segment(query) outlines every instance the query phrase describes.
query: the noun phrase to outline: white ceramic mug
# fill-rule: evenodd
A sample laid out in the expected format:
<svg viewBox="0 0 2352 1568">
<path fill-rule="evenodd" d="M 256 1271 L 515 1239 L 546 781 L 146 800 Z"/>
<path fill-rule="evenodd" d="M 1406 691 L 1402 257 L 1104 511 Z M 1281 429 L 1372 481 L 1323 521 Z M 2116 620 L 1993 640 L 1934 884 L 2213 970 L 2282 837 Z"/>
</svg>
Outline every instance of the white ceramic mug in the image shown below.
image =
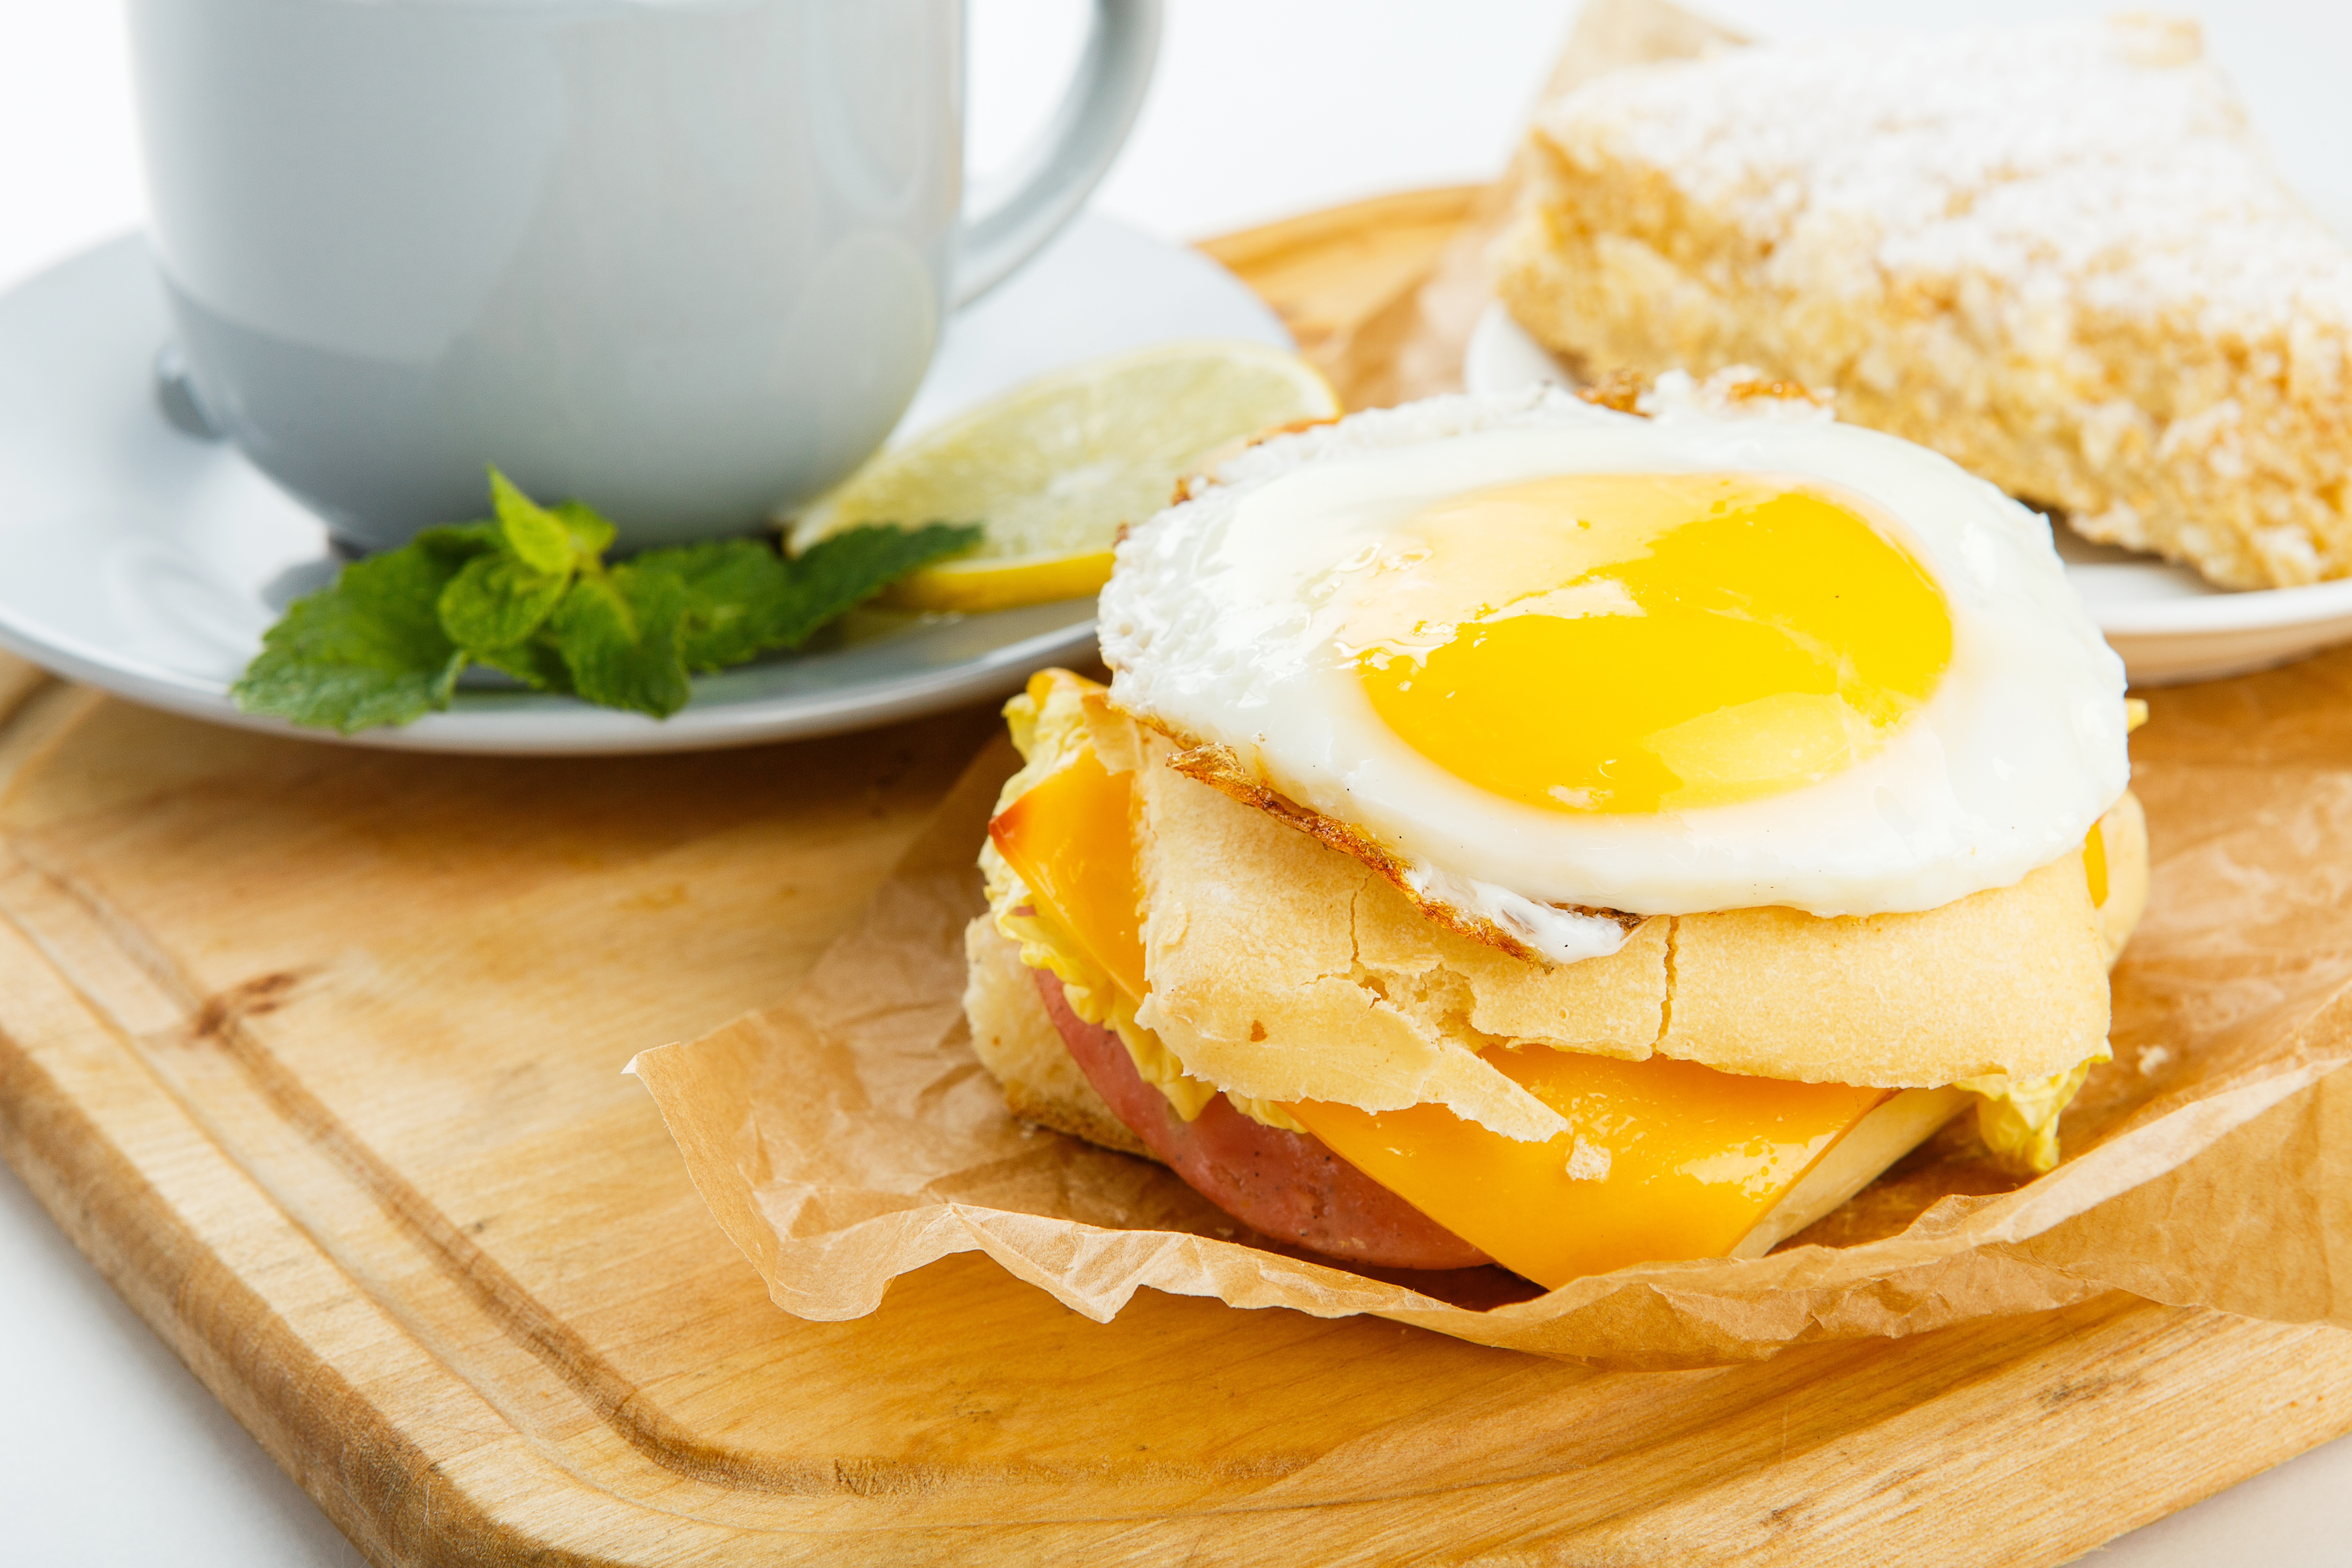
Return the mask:
<svg viewBox="0 0 2352 1568">
<path fill-rule="evenodd" d="M 1143 98 L 1159 33 L 1159 0 L 1099 0 L 1078 79 L 1006 195 L 982 214 L 963 214 L 964 0 L 130 0 L 132 51 L 153 218 L 150 234 L 202 416 L 354 545 L 388 548 L 427 525 L 481 514 L 489 462 L 541 497 L 581 496 L 615 518 L 625 549 L 740 531 L 836 482 L 880 445 L 923 378 L 946 312 L 1007 276 L 1074 215 L 1118 148 Z"/>
</svg>

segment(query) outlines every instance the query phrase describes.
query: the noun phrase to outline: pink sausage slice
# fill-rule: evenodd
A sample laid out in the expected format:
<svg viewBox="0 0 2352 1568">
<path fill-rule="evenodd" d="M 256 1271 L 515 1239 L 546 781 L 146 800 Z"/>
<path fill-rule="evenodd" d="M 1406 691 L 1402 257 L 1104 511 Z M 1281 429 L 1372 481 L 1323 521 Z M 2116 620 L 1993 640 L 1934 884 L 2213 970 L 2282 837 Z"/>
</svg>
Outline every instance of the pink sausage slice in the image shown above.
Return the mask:
<svg viewBox="0 0 2352 1568">
<path fill-rule="evenodd" d="M 1211 1202 L 1260 1233 L 1339 1258 L 1402 1268 L 1454 1269 L 1489 1263 L 1490 1258 L 1330 1152 L 1317 1138 L 1255 1122 L 1218 1095 L 1191 1123 L 1181 1120 L 1159 1089 L 1142 1079 L 1115 1031 L 1077 1018 L 1067 1005 L 1058 977 L 1042 968 L 1032 972 L 1045 1005 L 1073 1058 L 1108 1105 L 1152 1152 Z"/>
</svg>

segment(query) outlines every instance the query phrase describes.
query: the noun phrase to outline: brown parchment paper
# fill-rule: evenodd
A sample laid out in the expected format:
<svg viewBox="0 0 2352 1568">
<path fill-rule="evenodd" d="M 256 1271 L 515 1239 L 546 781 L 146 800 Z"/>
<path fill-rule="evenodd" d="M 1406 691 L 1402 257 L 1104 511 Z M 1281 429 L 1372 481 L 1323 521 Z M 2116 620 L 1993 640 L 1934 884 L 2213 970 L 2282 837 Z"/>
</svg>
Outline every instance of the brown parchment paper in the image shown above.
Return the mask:
<svg viewBox="0 0 2352 1568">
<path fill-rule="evenodd" d="M 1763 1260 L 1654 1265 L 1590 1279 L 1534 1300 L 1499 1273 L 1375 1279 L 1264 1247 L 1159 1166 L 1015 1123 L 971 1052 L 961 1009 L 962 924 L 982 906 L 972 858 L 997 785 L 1017 761 L 1002 742 L 980 757 L 862 919 L 789 996 L 698 1041 L 645 1052 L 632 1065 L 657 1100 L 699 1190 L 788 1312 L 835 1320 L 873 1311 L 891 1279 L 951 1252 L 979 1249 L 1079 1312 L 1107 1321 L 1141 1287 L 1325 1315 L 1369 1312 L 1487 1343 L 1623 1367 L 1691 1366 L 1756 1357 L 1809 1341 L 1917 1332 L 1974 1317 L 2042 1310 L 2117 1287 L 2170 1303 L 2352 1326 L 2352 1077 L 2328 1076 L 2352 1057 L 2352 653 L 2336 653 L 2280 672 L 2149 694 L 2154 717 L 2136 739 L 2136 786 L 2148 807 L 2153 845 L 2152 908 L 2116 977 L 2116 1062 L 2098 1069 L 2062 1128 L 2069 1156 L 2053 1173 L 2017 1187 L 1984 1161 L 1963 1121 L 1850 1205 Z"/>
<path fill-rule="evenodd" d="M 1496 1269 L 1375 1277 L 1318 1262 L 1247 1235 L 1160 1166 L 1016 1123 L 971 1052 L 961 1009 L 963 924 L 982 907 L 974 858 L 998 784 L 1018 763 L 1003 741 L 979 757 L 861 921 L 786 997 L 698 1041 L 644 1052 L 630 1066 L 654 1095 L 700 1192 L 787 1312 L 830 1321 L 874 1311 L 892 1279 L 952 1252 L 980 1250 L 1080 1313 L 1107 1321 L 1141 1288 L 1332 1316 L 1365 1312 L 1490 1344 L 1629 1369 L 1716 1365 L 1821 1340 L 1911 1334 L 1973 1318 L 2039 1310 L 2118 1288 L 2158 1300 L 2284 1321 L 2352 1324 L 2352 1075 L 2335 1073 L 2352 1055 L 2352 650 L 2267 674 L 2149 694 L 2153 719 L 2135 739 L 2135 786 L 2148 809 L 2153 858 L 2151 908 L 2115 977 L 2114 1062 L 2097 1069 L 2062 1126 L 2067 1158 L 2053 1172 L 2021 1186 L 1989 1163 L 1964 1118 L 1839 1211 L 1764 1259 L 1650 1265 L 1578 1281 L 1546 1296 Z M 1476 221 L 1432 273 L 1363 321 L 1342 349 L 1368 384 L 1414 396 L 1451 377 L 1484 289 Z M 1653 0 L 1594 0 L 1557 79 L 1580 80 L 1605 62 L 1696 52 L 1735 40 Z"/>
</svg>

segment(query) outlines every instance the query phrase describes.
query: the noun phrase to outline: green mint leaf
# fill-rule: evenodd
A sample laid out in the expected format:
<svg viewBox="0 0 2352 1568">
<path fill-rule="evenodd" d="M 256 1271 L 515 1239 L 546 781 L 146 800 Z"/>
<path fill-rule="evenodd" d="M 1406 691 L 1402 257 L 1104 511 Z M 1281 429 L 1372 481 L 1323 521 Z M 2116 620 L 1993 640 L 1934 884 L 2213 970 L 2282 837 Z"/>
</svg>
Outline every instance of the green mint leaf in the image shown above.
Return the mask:
<svg viewBox="0 0 2352 1568">
<path fill-rule="evenodd" d="M 453 572 L 472 557 L 499 551 L 500 544 L 499 526 L 494 521 L 485 521 L 459 524 L 437 526 L 425 530 L 409 542 L 411 547 L 446 562 Z"/>
<path fill-rule="evenodd" d="M 470 558 L 446 584 L 436 600 L 440 622 L 447 636 L 460 647 L 473 653 L 522 644 L 543 624 L 564 595 L 572 574 L 541 572 L 511 556 L 500 552 Z"/>
<path fill-rule="evenodd" d="M 571 537 L 574 550 L 584 564 L 599 558 L 612 544 L 616 534 L 615 525 L 582 500 L 572 500 L 559 503 L 549 510 L 563 524 Z"/>
<path fill-rule="evenodd" d="M 785 559 L 766 541 L 738 539 L 647 552 L 636 557 L 636 566 L 674 573 L 687 592 L 679 641 L 682 660 L 690 671 L 705 672 L 745 662 L 771 648 L 797 646 L 820 626 L 917 566 L 971 547 L 980 539 L 980 528 L 935 525 L 919 531 L 868 526 L 833 536 L 796 559 Z"/>
<path fill-rule="evenodd" d="M 350 564 L 333 584 L 295 602 L 264 637 L 262 649 L 230 691 L 238 709 L 349 733 L 375 726 L 405 724 L 427 712 L 446 709 L 465 657 L 445 634 L 436 609 L 437 597 L 457 569 L 444 553 L 414 545 Z"/>
<path fill-rule="evenodd" d="M 710 671 L 746 662 L 767 647 L 766 628 L 775 605 L 787 602 L 793 591 L 793 571 L 772 544 L 761 540 L 735 539 L 645 552 L 635 563 L 639 568 L 667 570 L 678 577 L 687 595 L 680 637 L 681 658 L 689 671 Z"/>
<path fill-rule="evenodd" d="M 572 584 L 549 621 L 554 640 L 578 693 L 591 701 L 664 718 L 682 708 L 692 694 L 678 646 L 687 593 L 679 576 L 667 570 L 625 564 L 604 573 L 583 574 Z"/>
<path fill-rule="evenodd" d="M 869 525 L 852 528 L 826 537 L 790 561 L 792 585 L 788 596 L 767 606 L 761 632 L 764 647 L 795 647 L 815 630 L 911 571 L 977 546 L 985 531 L 981 524 L 934 523 L 916 528 Z"/>
<path fill-rule="evenodd" d="M 574 689 L 571 673 L 551 636 L 543 630 L 540 635 L 513 646 L 490 648 L 471 648 L 466 651 L 472 659 L 517 678 L 536 690 L 572 693 Z"/>
<path fill-rule="evenodd" d="M 577 557 L 572 531 L 561 518 L 536 504 L 494 467 L 488 470 L 493 504 L 504 547 L 515 559 L 545 574 L 563 574 L 573 570 Z"/>
</svg>

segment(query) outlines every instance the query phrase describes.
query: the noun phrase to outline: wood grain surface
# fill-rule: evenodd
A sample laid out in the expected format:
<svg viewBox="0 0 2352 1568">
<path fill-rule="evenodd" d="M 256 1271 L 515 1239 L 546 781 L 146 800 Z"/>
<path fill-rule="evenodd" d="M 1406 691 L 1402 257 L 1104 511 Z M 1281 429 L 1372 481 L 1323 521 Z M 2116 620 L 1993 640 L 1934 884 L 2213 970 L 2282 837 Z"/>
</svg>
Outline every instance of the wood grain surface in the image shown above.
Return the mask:
<svg viewBox="0 0 2352 1568">
<path fill-rule="evenodd" d="M 777 1312 L 696 1196 L 626 1058 L 774 999 L 844 926 L 995 720 L 982 710 L 832 741 L 643 761 L 503 761 L 367 752 L 207 728 L 0 664 L 0 1150 L 110 1280 L 378 1564 L 946 1563 L 2053 1563 L 2352 1427 L 2352 1335 L 2102 1298 L 2064 1311 L 1705 1372 L 1612 1377 L 1364 1319 L 1328 1321 L 1147 1294 L 1112 1325 L 1093 1325 L 969 1254 L 905 1279 L 867 1320 L 809 1324 Z M 1313 344 L 1340 342 L 1431 266 L 1468 199 L 1460 192 L 1397 198 L 1225 240 L 1210 248 L 1264 288 Z"/>
</svg>

